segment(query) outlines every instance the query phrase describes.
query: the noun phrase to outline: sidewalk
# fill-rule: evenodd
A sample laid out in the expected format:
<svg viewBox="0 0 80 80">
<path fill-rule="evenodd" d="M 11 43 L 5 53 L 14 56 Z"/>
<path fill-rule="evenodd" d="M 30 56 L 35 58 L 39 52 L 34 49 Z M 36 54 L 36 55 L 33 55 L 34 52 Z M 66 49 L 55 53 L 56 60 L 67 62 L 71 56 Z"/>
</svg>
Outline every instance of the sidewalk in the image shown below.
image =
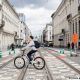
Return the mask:
<svg viewBox="0 0 80 80">
<path fill-rule="evenodd" d="M 2 58 L 0 58 L 0 66 L 12 59 L 16 56 L 20 54 L 20 53 L 19 49 L 15 49 L 15 55 L 13 51 L 12 50 L 10 55 L 9 52 L 9 51 L 2 52 Z"/>
</svg>

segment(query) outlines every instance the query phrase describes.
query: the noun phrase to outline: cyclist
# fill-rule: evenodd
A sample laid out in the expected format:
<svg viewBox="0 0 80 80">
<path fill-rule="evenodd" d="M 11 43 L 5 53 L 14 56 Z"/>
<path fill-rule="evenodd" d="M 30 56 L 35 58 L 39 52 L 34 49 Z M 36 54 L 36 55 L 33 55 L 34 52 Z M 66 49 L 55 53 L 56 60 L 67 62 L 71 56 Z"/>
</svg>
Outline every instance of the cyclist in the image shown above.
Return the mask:
<svg viewBox="0 0 80 80">
<path fill-rule="evenodd" d="M 29 60 L 30 65 L 32 60 L 31 55 L 36 52 L 37 52 L 37 47 L 36 49 L 34 41 L 33 38 L 34 40 L 33 36 L 29 36 L 28 43 L 26 47 L 22 48 L 22 50 L 24 50 L 28 48 L 31 48 L 31 50 L 27 55 L 29 59 Z"/>
</svg>

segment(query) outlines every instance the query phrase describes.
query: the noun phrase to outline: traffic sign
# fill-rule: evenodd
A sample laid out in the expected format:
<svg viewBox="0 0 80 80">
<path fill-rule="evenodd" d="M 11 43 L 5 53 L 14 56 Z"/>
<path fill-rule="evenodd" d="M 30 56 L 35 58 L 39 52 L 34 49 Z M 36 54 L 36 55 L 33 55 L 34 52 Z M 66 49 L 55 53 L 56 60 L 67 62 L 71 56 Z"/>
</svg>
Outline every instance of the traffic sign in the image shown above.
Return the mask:
<svg viewBox="0 0 80 80">
<path fill-rule="evenodd" d="M 78 34 L 74 33 L 72 36 L 72 41 L 75 45 L 78 41 Z"/>
</svg>

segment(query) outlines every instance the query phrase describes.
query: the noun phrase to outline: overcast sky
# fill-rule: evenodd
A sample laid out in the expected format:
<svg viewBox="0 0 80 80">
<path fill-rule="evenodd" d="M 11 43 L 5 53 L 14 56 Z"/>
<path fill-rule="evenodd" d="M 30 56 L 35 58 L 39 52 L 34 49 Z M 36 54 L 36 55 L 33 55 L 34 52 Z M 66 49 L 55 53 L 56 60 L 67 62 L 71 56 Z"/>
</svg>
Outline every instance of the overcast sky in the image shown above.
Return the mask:
<svg viewBox="0 0 80 80">
<path fill-rule="evenodd" d="M 51 21 L 51 15 L 57 8 L 61 2 L 61 0 L 10 0 L 12 4 L 12 6 L 13 4 L 16 9 L 18 13 L 24 13 L 26 17 L 26 23 L 31 31 L 33 35 L 40 35 L 43 29 L 46 25 L 46 23 L 52 22 Z"/>
</svg>

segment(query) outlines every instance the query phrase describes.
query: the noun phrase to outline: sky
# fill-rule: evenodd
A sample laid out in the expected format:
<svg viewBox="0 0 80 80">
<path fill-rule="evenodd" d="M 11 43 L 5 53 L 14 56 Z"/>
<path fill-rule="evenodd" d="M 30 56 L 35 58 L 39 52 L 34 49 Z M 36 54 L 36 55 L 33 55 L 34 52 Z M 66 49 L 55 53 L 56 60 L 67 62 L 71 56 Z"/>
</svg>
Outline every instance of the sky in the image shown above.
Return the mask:
<svg viewBox="0 0 80 80">
<path fill-rule="evenodd" d="M 51 18 L 52 13 L 54 13 L 54 12 L 58 7 L 61 2 L 61 0 L 10 0 L 11 3 L 14 7 L 18 13 L 24 13 L 25 17 L 25 20 L 27 25 L 31 31 L 34 36 L 42 35 L 41 34 L 43 30 L 45 26 L 46 28 L 46 24 L 51 22 L 52 19 Z"/>
</svg>

